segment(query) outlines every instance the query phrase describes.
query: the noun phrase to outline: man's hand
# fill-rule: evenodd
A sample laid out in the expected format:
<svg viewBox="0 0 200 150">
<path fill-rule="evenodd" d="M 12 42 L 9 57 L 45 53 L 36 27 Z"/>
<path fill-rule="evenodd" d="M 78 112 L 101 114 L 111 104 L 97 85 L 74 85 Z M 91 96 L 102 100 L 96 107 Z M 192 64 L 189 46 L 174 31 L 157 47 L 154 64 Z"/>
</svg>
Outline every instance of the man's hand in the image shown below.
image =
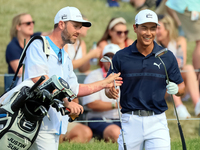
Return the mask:
<svg viewBox="0 0 200 150">
<path fill-rule="evenodd" d="M 177 84 L 172 82 L 168 82 L 170 83 L 166 86 L 167 90 L 167 93 L 170 94 L 177 94 L 179 89 Z M 167 81 L 166 80 L 166 82 L 167 82 Z"/>
<path fill-rule="evenodd" d="M 104 79 L 106 86 L 105 84 L 105 88 L 107 88 L 114 87 L 115 89 L 114 84 L 114 79 L 115 81 L 116 86 L 121 86 L 123 82 L 121 77 L 119 77 L 121 73 L 117 73 L 119 74 L 113 74 L 115 75 L 111 74 L 106 78 Z"/>
<path fill-rule="evenodd" d="M 71 101 L 70 103 L 67 99 L 66 97 L 64 100 L 63 98 L 64 104 L 64 106 L 69 109 L 70 109 L 70 114 L 68 115 L 73 116 L 78 116 L 83 113 L 84 110 L 83 107 L 75 102 Z"/>
<path fill-rule="evenodd" d="M 110 87 L 112 88 L 107 88 L 105 89 L 105 93 L 108 98 L 115 99 L 119 98 L 119 94 L 118 96 L 119 92 L 119 89 L 115 89 L 115 87 Z"/>
</svg>

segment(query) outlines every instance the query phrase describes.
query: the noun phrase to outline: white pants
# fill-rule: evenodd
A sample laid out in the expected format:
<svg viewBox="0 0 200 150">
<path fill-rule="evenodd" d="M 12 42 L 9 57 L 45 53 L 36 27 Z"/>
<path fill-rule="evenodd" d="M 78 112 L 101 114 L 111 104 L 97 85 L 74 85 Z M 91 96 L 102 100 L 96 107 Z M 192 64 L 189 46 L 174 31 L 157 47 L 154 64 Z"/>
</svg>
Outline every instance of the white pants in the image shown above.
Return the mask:
<svg viewBox="0 0 200 150">
<path fill-rule="evenodd" d="M 169 131 L 167 123 L 167 121 L 165 113 L 162 113 L 162 114 L 144 117 L 135 115 L 127 114 L 122 114 L 122 125 L 124 133 L 124 137 L 127 148 L 127 150 L 143 150 L 145 147 L 145 150 L 170 150 L 170 138 Z M 120 130 L 120 134 L 118 139 L 119 149 L 119 150 L 123 150 L 124 149 L 123 144 L 122 134 Z"/>
<path fill-rule="evenodd" d="M 43 133 L 39 132 L 38 136 L 32 146 L 31 146 L 29 150 L 58 150 L 59 142 L 59 135 L 57 135 L 54 133 Z"/>
</svg>

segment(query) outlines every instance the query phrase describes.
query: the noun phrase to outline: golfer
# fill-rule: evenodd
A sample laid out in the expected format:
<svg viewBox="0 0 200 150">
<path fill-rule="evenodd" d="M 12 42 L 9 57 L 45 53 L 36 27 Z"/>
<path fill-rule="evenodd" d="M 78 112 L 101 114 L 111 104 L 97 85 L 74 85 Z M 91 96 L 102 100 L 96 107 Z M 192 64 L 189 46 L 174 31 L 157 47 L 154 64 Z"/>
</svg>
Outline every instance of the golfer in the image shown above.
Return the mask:
<svg viewBox="0 0 200 150">
<path fill-rule="evenodd" d="M 166 66 L 170 81 L 167 86 L 166 80 L 167 80 L 163 64 L 162 64 L 158 58 L 154 58 L 156 53 L 163 49 L 163 47 L 159 46 L 154 40 L 156 33 L 157 26 L 159 25 L 157 15 L 152 11 L 147 9 L 139 12 L 135 18 L 135 23 L 133 26 L 134 30 L 137 35 L 137 40 L 132 45 L 117 52 L 112 59 L 115 73 L 120 72 L 123 79 L 123 84 L 120 88 L 121 91 L 120 100 L 122 116 L 122 125 L 124 133 L 125 142 L 128 150 L 149 150 L 170 150 L 170 137 L 165 112 L 168 108 L 164 97 L 167 87 L 167 92 L 170 94 L 174 94 L 178 96 L 183 95 L 185 86 L 182 78 L 179 69 L 175 56 L 169 51 L 161 57 Z M 120 133 L 118 140 L 119 150 L 123 150 L 123 144 L 122 133 Z M 114 88 L 106 89 L 106 95 L 111 98 L 113 92 L 116 92 Z M 112 73 L 110 69 L 107 75 Z"/>
<path fill-rule="evenodd" d="M 50 54 L 48 58 L 43 51 L 43 44 L 41 40 L 36 40 L 32 42 L 27 50 L 26 54 L 25 67 L 25 79 L 32 79 L 33 82 L 37 82 L 39 78 L 43 75 L 46 77 L 46 81 L 50 76 L 56 75 L 62 78 L 67 81 L 74 93 L 75 93 L 79 96 L 84 96 L 115 85 L 113 83 L 114 78 L 122 80 L 118 76 L 121 74 L 116 74 L 105 79 L 94 83 L 88 84 L 77 84 L 77 78 L 73 70 L 72 62 L 67 53 L 64 51 L 63 46 L 68 43 L 73 44 L 79 36 L 82 26 L 89 27 L 92 25 L 89 21 L 83 20 L 82 16 L 80 12 L 77 8 L 73 7 L 65 7 L 58 11 L 55 17 L 54 22 L 54 29 L 51 35 L 44 37 L 48 40 L 50 47 Z M 59 136 L 61 133 L 61 123 L 68 123 L 62 119 L 60 112 L 57 112 L 55 108 L 51 107 L 48 112 L 50 119 L 45 116 L 43 120 L 44 124 L 41 125 L 40 131 L 36 140 L 33 144 L 30 150 L 57 150 L 59 142 Z M 83 107 L 75 102 L 68 102 L 67 98 L 63 98 L 64 105 L 71 110 L 71 115 L 78 115 L 83 112 Z M 118 81 L 117 84 L 121 85 L 122 81 Z M 115 95 L 113 98 L 117 97 Z"/>
</svg>

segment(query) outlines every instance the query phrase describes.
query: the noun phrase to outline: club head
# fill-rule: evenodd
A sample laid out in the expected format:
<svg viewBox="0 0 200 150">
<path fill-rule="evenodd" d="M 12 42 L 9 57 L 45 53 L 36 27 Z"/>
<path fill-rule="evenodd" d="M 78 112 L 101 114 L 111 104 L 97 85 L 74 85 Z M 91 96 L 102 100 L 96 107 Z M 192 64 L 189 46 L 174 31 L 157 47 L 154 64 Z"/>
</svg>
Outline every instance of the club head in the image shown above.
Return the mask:
<svg viewBox="0 0 200 150">
<path fill-rule="evenodd" d="M 103 59 L 102 57 L 100 61 L 103 62 L 110 62 L 112 71 L 113 71 L 113 67 L 112 60 L 107 56 L 103 56 Z"/>
<path fill-rule="evenodd" d="M 105 56 L 103 56 L 103 59 L 102 57 L 100 61 L 103 62 L 110 62 L 111 64 L 111 59 L 109 57 Z"/>
<path fill-rule="evenodd" d="M 168 52 L 168 50 L 169 49 L 165 48 L 161 50 L 155 54 L 156 59 L 157 58 Z"/>
</svg>

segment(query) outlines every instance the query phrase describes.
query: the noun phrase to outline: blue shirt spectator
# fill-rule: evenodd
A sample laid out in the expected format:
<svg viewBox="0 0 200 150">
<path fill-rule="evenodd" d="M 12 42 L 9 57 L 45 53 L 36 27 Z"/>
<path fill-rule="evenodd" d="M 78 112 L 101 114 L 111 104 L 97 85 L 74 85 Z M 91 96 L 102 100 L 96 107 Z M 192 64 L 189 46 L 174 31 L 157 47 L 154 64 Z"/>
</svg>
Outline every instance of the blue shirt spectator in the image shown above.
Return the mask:
<svg viewBox="0 0 200 150">
<path fill-rule="evenodd" d="M 17 37 L 14 37 L 10 42 L 7 47 L 6 50 L 6 61 L 8 64 L 8 73 L 10 74 L 14 74 L 15 72 L 11 66 L 10 63 L 11 61 L 19 59 L 23 50 L 23 49 L 20 45 L 18 40 Z M 37 32 L 35 33 L 31 36 L 32 38 L 32 36 L 41 35 L 41 32 Z"/>
<path fill-rule="evenodd" d="M 183 14 L 186 8 L 187 8 L 188 11 L 196 11 L 200 12 L 200 0 L 167 0 L 166 5 L 170 8 L 178 12 Z"/>
</svg>

